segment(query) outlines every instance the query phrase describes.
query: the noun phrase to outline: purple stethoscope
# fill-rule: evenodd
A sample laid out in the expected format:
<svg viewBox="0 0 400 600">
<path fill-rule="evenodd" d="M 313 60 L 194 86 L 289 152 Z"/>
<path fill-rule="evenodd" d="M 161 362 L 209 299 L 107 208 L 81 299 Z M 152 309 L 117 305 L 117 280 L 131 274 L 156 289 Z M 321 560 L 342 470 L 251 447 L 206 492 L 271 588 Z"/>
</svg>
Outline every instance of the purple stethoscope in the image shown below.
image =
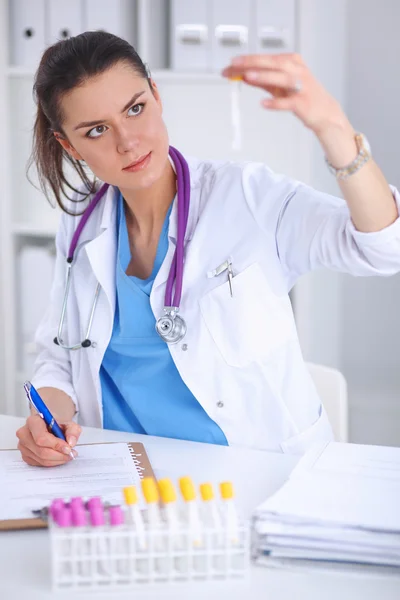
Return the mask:
<svg viewBox="0 0 400 600">
<path fill-rule="evenodd" d="M 190 175 L 187 162 L 179 151 L 170 146 L 169 153 L 175 166 L 177 178 L 177 199 L 178 203 L 177 216 L 178 221 L 176 246 L 166 286 L 164 306 L 164 314 L 157 319 L 155 327 L 157 332 L 166 343 L 175 344 L 182 340 L 186 333 L 187 328 L 184 319 L 178 314 L 179 310 L 182 292 L 184 253 L 184 241 L 188 218 L 190 201 Z M 71 280 L 71 273 L 76 249 L 81 233 L 92 213 L 108 189 L 109 184 L 103 184 L 94 197 L 92 201 L 85 210 L 73 235 L 67 257 L 67 270 L 65 290 L 57 335 L 54 339 L 54 343 L 67 350 L 75 350 L 89 347 L 95 344 L 89 339 L 95 311 L 100 291 L 100 284 L 97 283 L 84 340 L 72 346 L 64 344 L 62 338 Z M 172 291 L 174 286 L 174 297 L 172 301 Z"/>
</svg>

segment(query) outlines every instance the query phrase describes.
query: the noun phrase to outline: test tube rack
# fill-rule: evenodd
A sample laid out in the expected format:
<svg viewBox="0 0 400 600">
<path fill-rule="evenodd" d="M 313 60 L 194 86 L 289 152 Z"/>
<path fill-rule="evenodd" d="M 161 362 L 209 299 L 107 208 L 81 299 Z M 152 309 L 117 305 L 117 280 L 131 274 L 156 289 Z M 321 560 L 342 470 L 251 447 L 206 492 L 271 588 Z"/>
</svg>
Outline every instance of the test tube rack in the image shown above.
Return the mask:
<svg viewBox="0 0 400 600">
<path fill-rule="evenodd" d="M 52 582 L 54 590 L 67 589 L 100 589 L 123 588 L 193 581 L 243 580 L 248 576 L 250 560 L 249 526 L 241 522 L 235 532 L 235 538 L 224 528 L 202 528 L 201 543 L 193 544 L 193 531 L 184 525 L 174 529 L 165 524 L 156 529 L 151 529 L 146 525 L 144 536 L 139 534 L 129 523 L 115 527 L 107 525 L 100 527 L 77 527 L 61 528 L 49 517 L 52 565 Z"/>
</svg>

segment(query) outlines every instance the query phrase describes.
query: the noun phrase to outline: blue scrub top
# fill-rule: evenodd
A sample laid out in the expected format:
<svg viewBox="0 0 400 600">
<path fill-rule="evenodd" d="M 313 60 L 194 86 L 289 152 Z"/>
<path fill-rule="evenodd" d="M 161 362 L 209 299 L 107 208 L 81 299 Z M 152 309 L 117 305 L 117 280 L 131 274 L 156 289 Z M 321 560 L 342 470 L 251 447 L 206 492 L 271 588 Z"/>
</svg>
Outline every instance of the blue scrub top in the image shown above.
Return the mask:
<svg viewBox="0 0 400 600">
<path fill-rule="evenodd" d="M 172 359 L 168 345 L 160 338 L 155 329 L 155 318 L 150 307 L 150 294 L 155 278 L 168 250 L 168 228 L 172 204 L 166 216 L 160 237 L 152 273 L 147 280 L 125 274 L 131 259 L 123 198 L 119 193 L 118 206 L 118 250 L 116 274 L 116 306 L 112 336 L 102 362 L 100 373 L 102 395 L 104 428 L 196 441 L 227 445 L 227 440 L 219 426 L 210 418 L 183 381 Z"/>
</svg>

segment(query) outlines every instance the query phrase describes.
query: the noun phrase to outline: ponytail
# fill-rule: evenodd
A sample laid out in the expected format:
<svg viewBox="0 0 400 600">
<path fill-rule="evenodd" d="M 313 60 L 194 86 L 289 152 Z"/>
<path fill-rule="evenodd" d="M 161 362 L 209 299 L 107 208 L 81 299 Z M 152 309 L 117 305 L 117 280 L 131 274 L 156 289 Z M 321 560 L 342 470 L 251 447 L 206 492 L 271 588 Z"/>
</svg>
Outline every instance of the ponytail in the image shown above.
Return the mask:
<svg viewBox="0 0 400 600">
<path fill-rule="evenodd" d="M 76 160 L 67 153 L 55 137 L 53 128 L 40 103 L 38 103 L 36 117 L 33 132 L 33 146 L 28 165 L 28 172 L 34 164 L 37 170 L 40 187 L 49 201 L 53 197 L 64 212 L 73 215 L 77 214 L 75 210 L 68 210 L 63 201 L 62 196 L 73 202 L 82 202 L 95 191 L 95 180 L 91 180 L 80 162 Z M 77 174 L 84 187 L 85 192 L 77 188 L 68 181 L 63 168 L 68 162 Z M 72 197 L 69 192 L 75 193 Z"/>
</svg>

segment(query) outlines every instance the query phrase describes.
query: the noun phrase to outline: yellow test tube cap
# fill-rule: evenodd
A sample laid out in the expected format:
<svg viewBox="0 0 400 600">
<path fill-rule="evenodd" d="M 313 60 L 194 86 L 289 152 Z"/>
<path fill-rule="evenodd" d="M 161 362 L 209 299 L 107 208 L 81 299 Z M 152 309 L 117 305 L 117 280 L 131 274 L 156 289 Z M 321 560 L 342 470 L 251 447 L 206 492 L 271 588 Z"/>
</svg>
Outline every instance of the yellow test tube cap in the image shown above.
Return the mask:
<svg viewBox="0 0 400 600">
<path fill-rule="evenodd" d="M 143 494 L 147 503 L 155 503 L 159 501 L 159 493 L 157 485 L 155 479 L 152 477 L 144 477 L 141 481 L 141 483 Z"/>
<path fill-rule="evenodd" d="M 172 482 L 169 478 L 165 478 L 158 481 L 158 487 L 160 492 L 161 498 L 164 503 L 168 503 L 175 502 L 177 499 L 176 492 L 174 486 Z"/>
<path fill-rule="evenodd" d="M 191 478 L 188 476 L 186 476 L 179 479 L 179 484 L 182 495 L 185 501 L 191 501 L 195 499 L 196 498 L 196 494 L 194 485 Z"/>
<path fill-rule="evenodd" d="M 234 495 L 233 486 L 231 482 L 222 482 L 220 483 L 220 487 L 221 497 L 224 499 L 230 499 L 234 497 Z"/>
<path fill-rule="evenodd" d="M 124 488 L 123 489 L 123 493 L 126 505 L 132 505 L 138 503 L 138 496 L 136 488 L 133 484 L 132 486 L 128 486 Z"/>
<path fill-rule="evenodd" d="M 204 483 L 200 485 L 200 491 L 203 501 L 209 501 L 213 499 L 214 499 L 214 493 L 213 488 L 211 483 Z"/>
<path fill-rule="evenodd" d="M 239 75 L 230 77 L 228 78 L 232 81 L 241 81 L 243 80 L 243 76 Z"/>
</svg>

